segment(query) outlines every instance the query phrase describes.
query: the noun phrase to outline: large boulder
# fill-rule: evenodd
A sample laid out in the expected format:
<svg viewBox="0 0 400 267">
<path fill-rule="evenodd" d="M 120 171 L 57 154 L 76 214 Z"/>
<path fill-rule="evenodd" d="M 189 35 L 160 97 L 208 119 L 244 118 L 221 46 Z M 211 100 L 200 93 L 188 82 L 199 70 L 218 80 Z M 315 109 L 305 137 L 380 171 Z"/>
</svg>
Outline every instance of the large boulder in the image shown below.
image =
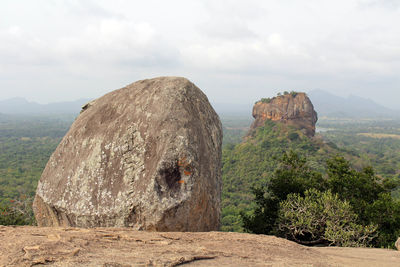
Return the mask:
<svg viewBox="0 0 400 267">
<path fill-rule="evenodd" d="M 251 126 L 250 132 L 261 126 L 263 126 L 266 120 L 276 121 L 293 126 L 304 131 L 305 134 L 310 137 L 314 136 L 315 132 L 315 127 L 318 117 L 311 101 L 305 93 L 291 93 L 289 94 L 283 95 L 272 98 L 264 99 L 255 103 L 252 114 L 255 120 Z"/>
<path fill-rule="evenodd" d="M 115 227 L 129 227 L 140 230 L 171 231 L 203 231 L 218 230 L 220 217 L 221 177 L 221 153 L 222 133 L 220 120 L 204 93 L 187 79 L 176 77 L 163 77 L 139 81 L 105 95 L 85 105 L 80 114 L 49 160 L 39 182 L 33 207 L 38 226 Z"/>
</svg>

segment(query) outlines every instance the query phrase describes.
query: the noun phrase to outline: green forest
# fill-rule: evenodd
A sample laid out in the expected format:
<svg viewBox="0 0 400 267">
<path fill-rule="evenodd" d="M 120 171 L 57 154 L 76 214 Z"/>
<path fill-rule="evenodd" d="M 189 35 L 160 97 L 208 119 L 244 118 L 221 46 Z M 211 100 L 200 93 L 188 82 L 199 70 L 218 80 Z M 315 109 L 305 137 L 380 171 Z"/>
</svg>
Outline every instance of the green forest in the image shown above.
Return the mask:
<svg viewBox="0 0 400 267">
<path fill-rule="evenodd" d="M 27 116 L 13 116 L 0 114 L 0 224 L 34 224 L 31 207 L 37 184 L 43 170 L 49 158 L 69 128 L 74 118 L 70 116 L 47 117 Z"/>
<path fill-rule="evenodd" d="M 307 162 L 306 166 L 317 176 L 324 177 L 323 181 L 329 180 L 329 162 L 336 158 L 341 158 L 354 175 L 351 177 L 357 177 L 357 173 L 366 170 L 371 170 L 371 179 L 386 188 L 379 191 L 383 193 L 388 192 L 390 196 L 385 202 L 388 206 L 399 198 L 400 164 L 400 125 L 398 121 L 342 120 L 325 118 L 320 120 L 317 126 L 318 133 L 312 138 L 303 135 L 301 131 L 272 121 L 266 121 L 265 125 L 246 136 L 247 131 L 242 133 L 244 137 L 238 142 L 225 142 L 223 149 L 223 188 L 222 231 L 245 231 L 257 233 L 278 234 L 277 229 L 261 230 L 253 225 L 263 226 L 259 219 L 264 222 L 273 215 L 255 216 L 262 210 L 274 210 L 270 205 L 267 209 L 259 203 L 268 203 L 269 199 L 264 197 L 273 193 L 270 185 L 277 173 L 283 165 L 283 160 L 288 154 L 293 153 Z M 298 198 L 304 197 L 307 189 L 322 189 L 318 187 L 309 186 L 299 191 L 288 191 L 279 201 L 285 200 L 290 193 L 299 193 Z M 389 247 L 397 231 L 389 238 L 380 236 L 381 241 L 371 245 Z M 241 125 L 238 120 L 238 125 L 230 125 L 230 129 L 224 128 L 227 132 L 231 129 L 244 129 L 244 120 Z M 378 193 L 370 204 L 376 201 L 375 206 L 379 203 Z M 325 187 L 331 193 L 338 193 L 341 198 L 340 192 L 336 192 L 331 188 Z M 276 219 L 278 215 L 277 202 L 275 205 Z M 291 177 L 280 177 L 287 182 Z M 363 192 L 353 185 L 353 190 Z M 399 231 L 400 226 L 391 226 Z M 295 177 L 301 177 L 301 173 L 296 173 Z M 393 211 L 398 208 L 394 203 Z M 307 178 L 300 184 L 306 184 Z M 354 206 L 350 210 L 358 210 Z M 326 196 L 327 193 L 317 192 Z M 252 122 L 248 120 L 247 127 Z M 360 217 L 359 213 L 354 215 Z M 272 222 L 276 225 L 276 221 Z"/>
<path fill-rule="evenodd" d="M 268 185 L 278 176 L 276 171 L 284 166 L 284 158 L 291 154 L 305 160 L 307 169 L 328 180 L 330 170 L 329 163 L 335 158 L 343 158 L 343 164 L 348 163 L 348 169 L 356 176 L 370 167 L 373 174 L 371 179 L 385 187 L 379 193 L 390 191 L 388 203 L 400 198 L 400 191 L 397 185 L 400 179 L 400 121 L 392 120 L 362 120 L 323 118 L 317 123 L 317 135 L 312 138 L 305 136 L 300 130 L 270 121 L 255 131 L 247 133 L 252 120 L 249 116 L 221 116 L 224 134 L 222 160 L 223 185 L 221 231 L 258 232 L 250 227 L 252 218 L 262 209 L 260 202 L 268 202 L 264 195 L 272 192 Z M 37 183 L 48 159 L 69 128 L 74 119 L 73 116 L 45 117 L 0 115 L 0 224 L 34 224 L 31 207 Z M 318 199 L 329 201 L 335 200 L 335 204 L 346 212 L 350 218 L 360 218 L 360 214 L 354 213 L 355 208 L 351 206 L 350 199 L 343 199 L 331 188 L 316 188 L 311 186 L 300 192 L 289 192 L 280 200 L 282 207 L 286 204 L 282 201 L 290 201 L 303 205 L 312 205 Z M 388 247 L 391 238 L 380 237 L 386 241 L 378 244 Z M 271 229 L 263 233 L 280 235 L 278 229 Z M 285 216 L 290 216 L 290 210 L 286 210 Z M 375 200 L 382 200 L 378 193 Z M 372 224 L 378 230 L 380 224 Z M 359 234 L 369 237 L 368 232 Z M 329 228 L 325 234 L 329 237 Z M 285 220 L 281 218 L 282 226 Z"/>
</svg>

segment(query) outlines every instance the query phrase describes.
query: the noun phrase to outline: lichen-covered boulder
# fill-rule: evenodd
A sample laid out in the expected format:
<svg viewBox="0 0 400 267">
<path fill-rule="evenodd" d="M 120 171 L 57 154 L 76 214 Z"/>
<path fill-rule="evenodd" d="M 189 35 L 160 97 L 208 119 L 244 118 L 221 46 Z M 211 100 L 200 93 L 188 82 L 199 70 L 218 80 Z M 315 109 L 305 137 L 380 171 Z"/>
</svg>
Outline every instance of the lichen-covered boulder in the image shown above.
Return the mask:
<svg viewBox="0 0 400 267">
<path fill-rule="evenodd" d="M 80 114 L 49 160 L 39 182 L 33 207 L 38 226 L 106 227 L 110 226 L 159 231 L 203 231 L 218 230 L 220 217 L 221 179 L 221 153 L 222 133 L 220 120 L 203 92 L 187 79 L 176 77 L 160 77 L 136 82 L 121 89 L 112 92 L 85 105 Z"/>
</svg>

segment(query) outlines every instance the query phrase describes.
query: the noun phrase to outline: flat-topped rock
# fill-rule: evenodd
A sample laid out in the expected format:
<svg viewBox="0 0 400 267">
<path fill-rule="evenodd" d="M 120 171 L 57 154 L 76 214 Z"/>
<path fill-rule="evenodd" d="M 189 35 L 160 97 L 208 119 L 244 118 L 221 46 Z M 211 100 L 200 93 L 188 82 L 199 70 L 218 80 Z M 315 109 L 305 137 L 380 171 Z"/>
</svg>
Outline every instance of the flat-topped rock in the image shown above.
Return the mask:
<svg viewBox="0 0 400 267">
<path fill-rule="evenodd" d="M 265 121 L 269 120 L 281 122 L 285 124 L 293 126 L 304 131 L 307 136 L 314 136 L 315 132 L 315 125 L 318 119 L 317 114 L 314 109 L 313 105 L 308 97 L 305 93 L 289 93 L 289 94 L 278 96 L 271 99 L 264 99 L 255 103 L 252 114 L 255 120 L 251 126 L 251 131 L 259 127 L 264 125 Z"/>
</svg>

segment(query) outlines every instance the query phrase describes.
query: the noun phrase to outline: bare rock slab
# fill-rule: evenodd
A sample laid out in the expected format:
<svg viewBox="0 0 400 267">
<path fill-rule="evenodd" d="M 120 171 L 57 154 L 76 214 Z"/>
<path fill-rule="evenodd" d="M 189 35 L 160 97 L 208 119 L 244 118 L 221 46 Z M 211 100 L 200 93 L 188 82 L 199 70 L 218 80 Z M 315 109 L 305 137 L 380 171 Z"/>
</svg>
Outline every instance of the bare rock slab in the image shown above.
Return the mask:
<svg viewBox="0 0 400 267">
<path fill-rule="evenodd" d="M 138 231 L 128 228 L 94 228 L 90 229 L 51 227 L 52 228 L 27 226 L 21 227 L 10 227 L 0 226 L 0 267 L 50 266 L 57 267 L 74 267 L 78 266 L 99 267 L 176 266 L 307 266 L 323 267 L 362 266 L 380 267 L 389 266 L 399 267 L 400 253 L 394 250 L 367 248 L 313 247 L 306 247 L 287 240 L 271 236 L 240 233 L 214 232 L 201 233 L 181 232 L 156 232 Z"/>
<path fill-rule="evenodd" d="M 161 77 L 136 82 L 125 87 L 107 94 L 85 105 L 80 114 L 49 160 L 38 184 L 34 205 L 35 216 L 39 226 L 108 227 L 130 227 L 137 230 L 172 231 L 210 231 L 219 229 L 221 189 L 221 159 L 222 129 L 220 120 L 204 93 L 187 79 L 176 77 Z"/>
</svg>

